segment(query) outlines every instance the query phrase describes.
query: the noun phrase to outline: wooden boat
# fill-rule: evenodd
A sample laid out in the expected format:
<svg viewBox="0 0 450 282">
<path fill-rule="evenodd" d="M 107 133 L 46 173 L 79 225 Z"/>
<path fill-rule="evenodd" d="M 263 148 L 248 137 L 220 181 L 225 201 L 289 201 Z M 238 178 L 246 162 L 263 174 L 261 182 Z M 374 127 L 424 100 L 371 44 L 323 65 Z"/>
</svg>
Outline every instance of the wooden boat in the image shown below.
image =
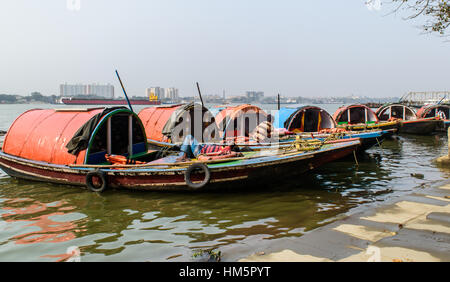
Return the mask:
<svg viewBox="0 0 450 282">
<path fill-rule="evenodd" d="M 384 140 L 384 139 L 394 134 L 395 130 L 372 130 L 350 131 L 334 130 L 337 126 L 335 121 L 331 115 L 325 110 L 316 106 L 304 106 L 297 108 L 281 108 L 275 118 L 274 125 L 279 128 L 283 128 L 296 133 L 303 138 L 327 138 L 332 134 L 328 132 L 341 132 L 339 138 L 344 139 L 356 137 L 361 139 L 361 145 L 358 151 L 363 151 L 368 149 L 375 145 L 380 145 Z"/>
<path fill-rule="evenodd" d="M 187 104 L 180 104 L 168 106 L 154 107 L 145 108 L 140 111 L 138 115 L 144 126 L 148 139 L 172 143 L 182 142 L 186 136 L 191 135 L 202 142 L 218 141 L 219 135 L 218 129 L 215 122 L 213 114 L 199 103 L 191 103 Z"/>
<path fill-rule="evenodd" d="M 88 186 L 92 191 L 103 192 L 107 187 L 114 188 L 153 190 L 191 190 L 215 188 L 246 187 L 250 185 L 267 185 L 271 179 L 276 181 L 280 177 L 291 177 L 348 155 L 355 151 L 360 144 L 359 140 L 350 140 L 324 144 L 313 150 L 270 150 L 247 152 L 241 157 L 231 159 L 217 160 L 202 163 L 196 162 L 176 163 L 173 156 L 157 159 L 157 151 L 149 151 L 144 128 L 137 115 L 125 108 L 105 110 L 101 109 L 73 110 L 68 111 L 56 110 L 30 110 L 18 117 L 11 126 L 5 138 L 3 150 L 0 154 L 0 168 L 13 177 L 30 180 L 81 186 Z M 143 164 L 129 164 L 113 165 L 107 161 L 105 154 L 114 154 L 132 161 L 141 161 Z"/>
<path fill-rule="evenodd" d="M 392 129 L 398 129 L 399 121 L 380 121 L 375 113 L 367 106 L 358 104 L 353 105 L 340 107 L 333 115 L 333 117 L 337 124 L 338 128 L 344 128 L 348 130 L 356 130 L 379 129 L 383 130 Z"/>
<path fill-rule="evenodd" d="M 423 118 L 418 118 L 414 110 L 414 109 L 402 104 L 388 104 L 379 108 L 376 112 L 377 117 L 381 121 L 386 121 L 399 120 L 399 125 L 398 129 L 399 133 L 403 133 L 418 134 L 425 135 L 430 134 L 435 131 L 439 127 L 441 127 L 443 122 L 438 118 L 433 117 Z"/>
<path fill-rule="evenodd" d="M 284 128 L 289 131 L 298 133 L 301 132 L 319 132 L 325 129 L 329 129 L 336 128 L 336 123 L 333 118 L 328 112 L 321 108 L 314 106 L 305 106 L 297 108 L 281 108 L 278 112 L 273 123 L 276 128 Z"/>
<path fill-rule="evenodd" d="M 244 137 L 249 137 L 249 133 L 253 131 L 260 123 L 269 119 L 269 114 L 260 108 L 256 106 L 248 104 L 244 104 L 236 106 L 232 106 L 220 109 L 215 116 L 215 121 L 217 126 L 222 140 L 229 138 Z"/>
<path fill-rule="evenodd" d="M 442 120 L 442 123 L 441 123 L 437 126 L 436 131 L 447 131 L 448 128 L 450 124 L 450 105 L 444 104 L 432 104 L 424 106 L 417 111 L 417 118 L 438 118 Z"/>
<path fill-rule="evenodd" d="M 330 133 L 332 129 L 336 128 L 335 120 L 324 110 L 318 107 L 312 106 L 306 106 L 299 108 L 282 108 L 273 116 L 273 124 L 275 128 L 287 128 L 295 134 L 284 136 L 279 139 L 273 138 L 268 142 L 258 142 L 243 134 L 249 130 L 239 131 L 231 131 L 227 134 L 221 134 L 221 136 L 232 136 L 220 142 L 208 142 L 208 144 L 221 145 L 232 143 L 253 150 L 261 150 L 273 147 L 287 147 L 297 140 L 297 135 L 305 140 L 315 139 L 324 140 L 329 140 L 359 138 L 361 142 L 358 152 L 364 151 L 376 145 L 380 145 L 387 137 L 392 136 L 395 130 L 374 130 L 346 131 L 338 128 L 334 133 Z M 228 124 L 237 121 L 236 124 L 240 124 L 244 117 L 255 120 L 259 120 L 266 119 L 268 114 L 259 108 L 248 105 L 243 105 L 243 107 L 230 107 L 227 114 L 222 115 L 228 117 Z M 152 139 L 147 139 L 149 145 L 154 149 L 159 149 L 163 148 L 177 150 L 176 144 Z M 226 132 L 226 122 L 224 125 L 219 127 L 221 131 Z M 225 117 L 220 117 L 215 120 L 225 120 Z M 255 128 L 250 126 L 249 129 Z M 221 108 L 222 111 L 226 108 Z M 257 117 L 250 117 L 254 115 Z M 237 128 L 243 129 L 238 126 Z"/>
</svg>

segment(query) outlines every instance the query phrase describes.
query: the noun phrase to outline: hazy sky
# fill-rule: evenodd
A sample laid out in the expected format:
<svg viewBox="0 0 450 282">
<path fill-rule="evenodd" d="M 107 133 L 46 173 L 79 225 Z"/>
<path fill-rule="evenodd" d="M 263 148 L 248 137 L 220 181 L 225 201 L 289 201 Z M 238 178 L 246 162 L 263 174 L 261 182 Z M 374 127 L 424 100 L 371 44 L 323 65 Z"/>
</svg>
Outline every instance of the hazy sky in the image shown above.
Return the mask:
<svg viewBox="0 0 450 282">
<path fill-rule="evenodd" d="M 325 96 L 364 95 L 377 97 L 400 96 L 408 91 L 450 90 L 450 43 L 434 35 L 422 35 L 417 22 L 404 21 L 401 15 L 386 15 L 392 8 L 384 5 L 380 11 L 369 10 L 362 0 L 114 0 L 80 0 L 81 8 L 78 12 L 68 9 L 67 0 L 2 0 L 0 8 L 0 93 L 27 95 L 34 90 L 46 95 L 59 94 L 59 83 L 114 83 L 117 96 L 122 93 L 113 71 L 117 68 L 130 95 L 144 95 L 146 86 L 178 87 L 182 96 L 196 95 L 195 81 L 199 82 L 204 94 L 221 94 L 224 88 L 228 95 L 236 95 L 248 90 L 263 90 L 266 96 L 278 93 L 288 96 Z"/>
</svg>

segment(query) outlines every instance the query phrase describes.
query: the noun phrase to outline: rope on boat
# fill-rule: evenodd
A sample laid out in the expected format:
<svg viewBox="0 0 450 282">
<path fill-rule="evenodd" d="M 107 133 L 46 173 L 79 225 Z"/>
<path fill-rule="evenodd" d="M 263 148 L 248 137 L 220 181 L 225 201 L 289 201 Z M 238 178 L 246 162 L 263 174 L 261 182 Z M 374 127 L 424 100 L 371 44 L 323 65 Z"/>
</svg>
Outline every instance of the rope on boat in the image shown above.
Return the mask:
<svg viewBox="0 0 450 282">
<path fill-rule="evenodd" d="M 376 136 L 376 140 L 377 142 L 379 147 L 382 149 L 382 146 L 377 137 Z"/>
<path fill-rule="evenodd" d="M 358 160 L 357 159 L 356 152 L 354 149 L 353 153 L 356 165 L 357 166 L 359 166 Z"/>
<path fill-rule="evenodd" d="M 295 141 L 293 141 L 291 145 L 283 149 L 286 151 L 310 151 L 319 150 L 322 146 L 328 142 L 337 140 L 341 139 L 345 136 L 345 132 L 338 133 L 340 132 L 336 133 L 333 133 L 329 134 L 329 136 L 322 140 L 318 139 L 303 139 L 302 136 L 297 135 Z"/>
</svg>

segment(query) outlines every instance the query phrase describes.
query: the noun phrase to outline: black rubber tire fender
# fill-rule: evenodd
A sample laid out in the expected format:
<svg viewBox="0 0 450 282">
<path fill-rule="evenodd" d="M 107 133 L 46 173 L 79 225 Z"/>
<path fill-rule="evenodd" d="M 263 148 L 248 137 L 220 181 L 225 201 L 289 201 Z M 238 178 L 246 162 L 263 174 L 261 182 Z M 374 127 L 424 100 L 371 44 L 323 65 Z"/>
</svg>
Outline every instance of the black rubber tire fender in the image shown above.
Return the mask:
<svg viewBox="0 0 450 282">
<path fill-rule="evenodd" d="M 86 176 L 86 185 L 91 191 L 100 193 L 107 189 L 108 185 L 107 184 L 107 176 L 105 172 L 100 170 L 90 171 Z M 92 180 L 93 178 L 94 177 L 98 177 L 101 181 L 101 186 L 99 187 L 95 187 Z"/>
<path fill-rule="evenodd" d="M 187 186 L 192 189 L 195 190 L 201 189 L 209 183 L 211 175 L 210 171 L 207 165 L 203 163 L 195 163 L 190 166 L 187 169 L 185 173 L 185 181 Z M 199 169 L 205 173 L 205 177 L 202 182 L 198 183 L 193 183 L 191 179 L 191 173 L 198 169 Z"/>
</svg>

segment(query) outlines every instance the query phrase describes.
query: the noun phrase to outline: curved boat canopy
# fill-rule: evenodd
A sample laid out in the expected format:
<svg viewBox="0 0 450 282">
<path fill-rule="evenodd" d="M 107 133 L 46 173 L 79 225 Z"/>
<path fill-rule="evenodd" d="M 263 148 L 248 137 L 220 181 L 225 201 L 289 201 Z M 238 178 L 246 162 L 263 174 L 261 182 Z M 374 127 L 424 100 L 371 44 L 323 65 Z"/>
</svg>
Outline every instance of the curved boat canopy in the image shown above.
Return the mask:
<svg viewBox="0 0 450 282">
<path fill-rule="evenodd" d="M 228 107 L 220 111 L 215 117 L 216 124 L 221 134 L 221 138 L 238 137 L 242 137 L 240 136 L 248 137 L 251 132 L 262 122 L 268 120 L 269 115 L 265 111 L 258 107 L 253 105 L 247 104 L 241 105 Z"/>
<path fill-rule="evenodd" d="M 322 129 L 331 128 L 335 128 L 336 124 L 331 115 L 326 111 L 318 107 L 314 106 L 305 106 L 296 109 L 288 108 L 284 108 L 280 109 L 276 120 L 275 125 L 279 128 L 285 128 L 290 131 L 307 132 L 316 132 Z"/>
<path fill-rule="evenodd" d="M 423 118 L 436 117 L 438 116 L 445 120 L 446 120 L 450 119 L 450 105 L 442 104 L 436 104 L 432 105 L 428 105 L 423 107 L 418 110 L 417 115 L 418 118 Z"/>
<path fill-rule="evenodd" d="M 64 165 L 73 164 L 100 164 L 106 162 L 105 154 L 115 154 L 134 157 L 140 154 L 147 153 L 148 149 L 143 126 L 137 115 L 124 107 L 105 109 L 101 108 L 81 110 L 63 109 L 36 109 L 25 112 L 14 121 L 5 137 L 3 148 L 4 153 L 26 159 Z"/>
<path fill-rule="evenodd" d="M 416 114 L 414 110 L 414 109 L 402 104 L 387 104 L 377 109 L 376 114 L 379 120 L 382 121 L 387 121 L 392 118 L 397 118 L 403 120 L 412 120 L 416 119 Z"/>
<path fill-rule="evenodd" d="M 355 105 L 345 106 L 339 108 L 333 115 L 333 119 L 339 124 L 349 124 L 370 123 L 378 123 L 379 121 L 375 113 L 368 107 L 364 105 L 356 104 Z"/>
<path fill-rule="evenodd" d="M 199 103 L 189 103 L 189 104 L 158 107 L 153 107 L 145 108 L 139 112 L 138 116 L 142 120 L 148 139 L 159 141 L 177 143 L 183 142 L 184 138 L 188 135 L 192 135 L 200 142 L 208 142 L 216 140 L 218 135 L 217 127 L 214 121 L 214 117 L 210 111 Z"/>
</svg>

